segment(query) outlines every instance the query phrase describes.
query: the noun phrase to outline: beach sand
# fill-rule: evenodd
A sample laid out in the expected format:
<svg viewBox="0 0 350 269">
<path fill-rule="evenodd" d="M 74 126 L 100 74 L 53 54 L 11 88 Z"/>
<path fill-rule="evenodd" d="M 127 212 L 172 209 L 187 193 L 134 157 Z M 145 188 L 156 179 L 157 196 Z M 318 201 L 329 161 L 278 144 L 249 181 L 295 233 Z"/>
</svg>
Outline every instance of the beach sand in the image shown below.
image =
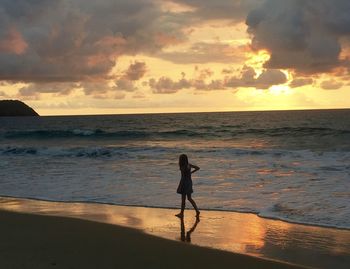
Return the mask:
<svg viewBox="0 0 350 269">
<path fill-rule="evenodd" d="M 0 244 L 0 268 L 122 268 L 227 268 L 231 267 L 240 268 L 299 268 L 294 266 L 256 258 L 202 247 L 194 246 L 149 235 L 137 230 L 119 226 L 83 220 L 61 217 L 32 215 L 1 211 L 0 218 L 1 239 Z"/>
<path fill-rule="evenodd" d="M 202 211 L 200 223 L 196 221 L 193 210 L 185 212 L 185 220 L 182 222 L 173 215 L 179 210 L 169 209 L 149 208 L 86 203 L 64 203 L 0 197 L 0 268 L 51 268 L 99 268 L 185 268 L 189 267 L 216 268 L 232 267 L 241 268 L 294 268 L 292 266 L 270 260 L 286 262 L 319 268 L 347 268 L 350 261 L 350 231 L 294 224 L 261 218 L 253 214 L 216 211 Z"/>
</svg>

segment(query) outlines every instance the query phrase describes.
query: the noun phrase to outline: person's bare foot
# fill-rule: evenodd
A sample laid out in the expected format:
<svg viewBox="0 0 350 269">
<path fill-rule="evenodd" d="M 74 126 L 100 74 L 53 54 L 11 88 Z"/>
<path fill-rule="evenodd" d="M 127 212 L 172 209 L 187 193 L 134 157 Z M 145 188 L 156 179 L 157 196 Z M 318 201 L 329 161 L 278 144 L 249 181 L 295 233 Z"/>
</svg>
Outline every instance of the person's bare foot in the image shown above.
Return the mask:
<svg viewBox="0 0 350 269">
<path fill-rule="evenodd" d="M 179 212 L 181 213 L 176 214 L 175 216 L 179 218 L 183 218 L 184 214 L 183 216 L 183 213 Z"/>
</svg>

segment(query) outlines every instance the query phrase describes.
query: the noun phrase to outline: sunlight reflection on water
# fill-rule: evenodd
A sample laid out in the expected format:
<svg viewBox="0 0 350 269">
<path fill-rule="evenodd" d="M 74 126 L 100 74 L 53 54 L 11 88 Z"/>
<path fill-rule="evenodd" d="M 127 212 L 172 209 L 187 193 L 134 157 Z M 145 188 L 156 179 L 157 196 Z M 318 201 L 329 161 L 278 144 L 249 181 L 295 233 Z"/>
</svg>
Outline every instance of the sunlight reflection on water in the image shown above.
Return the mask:
<svg viewBox="0 0 350 269">
<path fill-rule="evenodd" d="M 321 268 L 347 268 L 350 261 L 350 231 L 293 224 L 280 221 L 263 219 L 253 214 L 213 211 L 202 211 L 200 222 L 196 223 L 193 211 L 186 211 L 184 223 L 174 216 L 178 210 L 151 208 L 119 206 L 103 204 L 83 203 L 63 203 L 11 198 L 0 198 L 0 209 L 19 212 L 79 218 L 89 220 L 125 226 L 142 230 L 147 233 L 173 240 L 180 240 L 202 246 L 210 247 L 235 252 Z"/>
</svg>

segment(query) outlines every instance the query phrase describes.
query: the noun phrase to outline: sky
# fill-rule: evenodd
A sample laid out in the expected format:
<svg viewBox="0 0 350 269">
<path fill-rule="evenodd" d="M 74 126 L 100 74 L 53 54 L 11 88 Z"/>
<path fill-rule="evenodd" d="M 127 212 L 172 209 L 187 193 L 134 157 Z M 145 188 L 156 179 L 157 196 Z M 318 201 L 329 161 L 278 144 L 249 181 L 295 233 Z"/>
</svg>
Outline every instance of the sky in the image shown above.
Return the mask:
<svg viewBox="0 0 350 269">
<path fill-rule="evenodd" d="M 344 0 L 171 0 L 0 0 L 0 99 L 18 99 L 27 103 L 42 115 L 114 114 L 132 113 L 194 112 L 350 108 L 350 1 Z"/>
</svg>

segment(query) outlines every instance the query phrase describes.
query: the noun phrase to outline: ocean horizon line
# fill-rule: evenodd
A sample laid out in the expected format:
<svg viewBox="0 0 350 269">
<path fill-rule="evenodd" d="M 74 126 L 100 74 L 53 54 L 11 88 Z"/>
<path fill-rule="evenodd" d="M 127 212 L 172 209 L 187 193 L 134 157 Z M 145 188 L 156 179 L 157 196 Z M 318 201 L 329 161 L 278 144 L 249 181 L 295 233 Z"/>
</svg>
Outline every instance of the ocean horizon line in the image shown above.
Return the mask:
<svg viewBox="0 0 350 269">
<path fill-rule="evenodd" d="M 286 109 L 256 110 L 225 110 L 219 111 L 221 110 L 215 111 L 190 111 L 168 112 L 144 112 L 122 113 L 112 113 L 90 114 L 59 114 L 51 115 L 40 114 L 40 117 L 73 117 L 96 116 L 122 116 L 145 115 L 166 115 L 189 114 L 199 114 L 232 113 L 250 113 L 259 112 L 263 113 L 274 112 L 286 112 L 319 111 L 343 111 L 350 110 L 350 107 L 346 108 L 310 108 L 290 109 Z"/>
</svg>

